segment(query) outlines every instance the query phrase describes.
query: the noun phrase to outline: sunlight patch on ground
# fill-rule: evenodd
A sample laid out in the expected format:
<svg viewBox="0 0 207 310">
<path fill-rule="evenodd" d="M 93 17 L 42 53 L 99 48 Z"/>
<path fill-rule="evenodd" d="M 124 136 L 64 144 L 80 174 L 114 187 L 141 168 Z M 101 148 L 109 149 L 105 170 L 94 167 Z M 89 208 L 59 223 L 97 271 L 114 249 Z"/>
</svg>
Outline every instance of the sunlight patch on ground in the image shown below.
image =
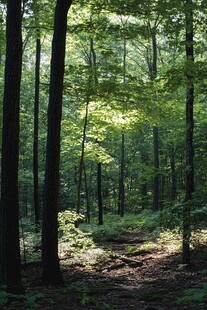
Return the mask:
<svg viewBox="0 0 207 310">
<path fill-rule="evenodd" d="M 64 243 L 59 245 L 59 255 L 61 260 L 64 261 L 64 259 L 68 265 L 72 264 L 79 265 L 90 268 L 91 267 L 95 265 L 96 265 L 102 261 L 106 262 L 111 254 L 109 251 L 104 250 L 100 248 L 94 248 L 92 247 L 87 249 L 81 250 L 75 252 L 70 249 L 67 244 L 68 243 Z"/>
</svg>

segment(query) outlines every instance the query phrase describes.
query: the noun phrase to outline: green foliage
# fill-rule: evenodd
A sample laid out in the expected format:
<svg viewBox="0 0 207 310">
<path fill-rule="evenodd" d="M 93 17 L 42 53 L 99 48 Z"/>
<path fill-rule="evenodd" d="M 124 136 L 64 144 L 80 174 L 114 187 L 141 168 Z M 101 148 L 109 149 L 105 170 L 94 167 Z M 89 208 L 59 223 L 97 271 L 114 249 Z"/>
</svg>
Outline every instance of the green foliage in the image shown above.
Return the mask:
<svg viewBox="0 0 207 310">
<path fill-rule="evenodd" d="M 205 269 L 200 272 L 200 273 L 202 276 L 206 276 L 207 274 L 207 269 Z"/>
<path fill-rule="evenodd" d="M 78 214 L 74 211 L 64 210 L 66 211 L 59 212 L 58 215 L 59 232 L 59 236 L 62 240 L 63 241 L 67 241 L 75 234 L 81 233 L 81 231 L 77 228 L 75 227 L 75 223 L 84 219 L 84 216 L 80 214 Z"/>
<path fill-rule="evenodd" d="M 77 253 L 81 253 L 86 251 L 91 248 L 95 247 L 94 243 L 92 239 L 89 234 L 85 233 L 75 226 L 76 222 L 84 219 L 84 216 L 79 214 L 79 216 L 75 211 L 71 211 L 65 210 L 67 211 L 60 212 L 58 213 L 59 231 L 59 251 L 61 256 L 67 255 L 69 253 L 74 257 Z"/>
<path fill-rule="evenodd" d="M 183 203 L 181 202 L 180 202 L 172 204 L 172 203 L 165 204 L 164 209 L 160 214 L 160 223 L 162 227 L 172 230 L 179 228 L 177 227 L 181 228 L 182 224 L 182 215 Z"/>
<path fill-rule="evenodd" d="M 117 215 L 104 215 L 104 225 L 98 226 L 94 224 L 90 225 L 82 224 L 81 227 L 82 230 L 91 233 L 91 235 L 95 241 L 102 241 L 118 237 L 124 232 L 129 230 L 136 230 L 144 232 L 151 232 L 157 229 L 159 225 L 159 213 L 157 214 L 153 213 L 146 210 L 141 213 L 136 215 L 134 214 L 125 214 L 124 218 Z"/>
<path fill-rule="evenodd" d="M 181 235 L 178 230 L 169 230 L 169 229 L 160 233 L 158 238 L 157 241 L 160 247 L 167 249 L 170 252 L 176 252 L 181 250 L 182 244 L 181 239 L 182 241 Z"/>
<path fill-rule="evenodd" d="M 39 231 L 37 234 L 35 226 L 34 221 L 35 220 L 28 218 L 21 218 L 20 223 L 20 246 L 22 261 L 26 262 L 34 260 L 39 260 L 41 255 L 40 248 L 41 250 L 41 234 Z"/>
<path fill-rule="evenodd" d="M 89 288 L 85 285 L 83 283 L 83 285 L 76 286 L 78 285 L 71 285 L 68 289 L 67 287 L 67 291 L 74 293 L 78 298 L 82 306 L 86 306 L 92 302 L 92 300 L 90 296 L 88 295 L 91 293 Z"/>
<path fill-rule="evenodd" d="M 26 296 L 26 300 L 25 302 L 26 308 L 33 310 L 31 309 L 38 309 L 39 307 L 39 306 L 37 302 L 45 297 L 45 295 L 41 293 L 36 293 L 38 294 L 34 294 Z"/>
<path fill-rule="evenodd" d="M 69 242 L 71 246 L 81 249 L 81 248 L 86 249 L 90 244 L 91 246 L 92 242 L 88 237 L 88 235 L 83 233 L 79 228 L 75 227 L 75 223 L 83 220 L 84 216 L 80 214 L 78 214 L 74 211 L 64 210 L 66 211 L 63 211 L 58 213 L 59 233 L 59 237 L 61 242 Z"/>
<path fill-rule="evenodd" d="M 177 229 L 182 230 L 183 210 L 183 209 L 185 205 L 184 201 L 181 200 L 181 201 L 173 203 L 174 202 L 165 203 L 164 208 L 164 209 L 160 214 L 160 223 L 162 227 L 172 230 Z M 206 226 L 207 214 L 207 208 L 206 203 L 203 197 L 197 197 L 195 196 L 191 202 L 190 200 L 190 207 L 191 213 L 190 217 L 191 225 L 192 230 L 202 229 Z"/>
<path fill-rule="evenodd" d="M 103 260 L 105 261 L 109 258 L 109 253 L 99 248 L 97 248 L 92 237 L 90 233 L 83 232 L 81 228 L 74 227 L 76 222 L 84 219 L 84 215 L 79 215 L 75 212 L 66 210 L 67 211 L 59 212 L 58 216 L 59 222 L 59 253 L 62 258 L 69 255 L 69 259 L 68 263 L 73 263 L 90 268 L 98 263 L 98 262 Z"/>
<path fill-rule="evenodd" d="M 181 304 L 181 303 L 185 303 L 198 302 L 199 303 L 203 301 L 207 296 L 207 283 L 205 283 L 201 289 L 189 289 L 185 291 L 185 296 L 178 299 L 177 299 L 176 303 Z"/>
<path fill-rule="evenodd" d="M 23 305 L 24 303 L 24 309 L 34 310 L 39 308 L 38 300 L 42 299 L 45 297 L 44 294 L 39 293 L 35 294 L 28 295 L 18 294 L 13 294 L 8 292 L 2 288 L 1 290 L 0 288 L 0 306 L 1 308 L 5 308 L 11 310 L 13 309 L 14 310 Z"/>
</svg>

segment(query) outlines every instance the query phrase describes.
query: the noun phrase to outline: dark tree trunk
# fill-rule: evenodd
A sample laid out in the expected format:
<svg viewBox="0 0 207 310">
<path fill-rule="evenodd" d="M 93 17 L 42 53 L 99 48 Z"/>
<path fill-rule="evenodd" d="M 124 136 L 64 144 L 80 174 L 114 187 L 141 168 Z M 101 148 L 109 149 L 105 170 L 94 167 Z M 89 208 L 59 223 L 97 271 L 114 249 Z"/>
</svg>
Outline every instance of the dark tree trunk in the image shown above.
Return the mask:
<svg viewBox="0 0 207 310">
<path fill-rule="evenodd" d="M 117 213 L 119 216 L 121 212 L 121 177 L 119 180 L 118 196 L 118 201 L 117 208 L 118 206 Z"/>
<path fill-rule="evenodd" d="M 103 211 L 102 194 L 102 164 L 99 162 L 97 166 L 97 185 L 98 201 L 98 215 L 99 213 L 98 221 L 99 225 L 103 225 Z"/>
<path fill-rule="evenodd" d="M 122 141 L 121 158 L 121 169 L 120 186 L 120 216 L 122 217 L 124 216 L 125 208 L 125 195 L 124 178 L 124 172 L 125 154 L 125 136 L 123 132 L 122 135 Z"/>
<path fill-rule="evenodd" d="M 176 198 L 177 194 L 176 178 L 175 161 L 175 156 L 174 149 L 172 149 L 171 154 L 170 162 L 171 168 L 171 177 L 172 183 L 171 198 L 173 202 Z"/>
<path fill-rule="evenodd" d="M 154 168 L 155 172 L 153 182 L 153 195 L 152 210 L 155 212 L 159 210 L 159 131 L 157 126 L 153 126 L 153 143 L 154 163 Z M 151 66 L 150 71 L 151 80 L 153 81 L 157 76 L 157 46 L 156 33 L 156 29 L 151 29 L 152 41 L 152 54 L 153 54 L 152 58 L 152 62 Z M 155 93 L 155 100 L 157 100 L 157 97 Z"/>
<path fill-rule="evenodd" d="M 51 70 L 49 99 L 48 116 L 48 128 L 47 139 L 46 160 L 45 183 L 44 191 L 43 212 L 42 250 L 43 278 L 43 284 L 59 284 L 64 283 L 60 269 L 58 254 L 58 229 L 59 179 L 60 147 L 60 136 L 61 126 L 62 104 L 63 81 L 64 73 L 65 46 L 67 25 L 67 13 L 73 0 L 57 0 L 55 12 L 54 31 L 52 49 Z"/>
<path fill-rule="evenodd" d="M 83 166 L 84 158 L 85 146 L 86 132 L 88 119 L 89 103 L 89 99 L 87 99 L 86 106 L 85 116 L 83 132 L 82 142 L 81 151 L 81 155 L 79 167 L 79 171 L 77 187 L 77 205 L 76 210 L 78 214 L 80 213 L 80 209 L 81 191 L 82 180 L 83 170 Z M 76 222 L 76 226 L 78 226 L 78 222 Z"/>
<path fill-rule="evenodd" d="M 90 225 L 90 203 L 89 190 L 87 180 L 86 168 L 85 165 L 83 165 L 84 173 L 85 188 L 86 196 L 86 223 L 89 223 Z"/>
<path fill-rule="evenodd" d="M 142 209 L 146 209 L 144 208 L 147 207 L 147 196 L 148 184 L 145 176 L 144 179 L 141 184 L 141 187 L 140 191 L 142 196 L 142 200 L 141 203 Z M 144 140 L 144 136 L 140 147 L 141 160 L 143 165 L 148 165 L 148 160 L 149 162 L 148 156 L 145 151 L 142 147 L 144 145 L 145 141 Z"/>
<path fill-rule="evenodd" d="M 36 232 L 40 231 L 39 230 L 39 224 L 40 218 L 39 214 L 40 210 L 39 205 L 39 193 L 38 186 L 39 188 L 38 175 L 38 127 L 39 107 L 39 96 L 40 76 L 40 60 L 41 48 L 39 34 L 39 29 L 37 30 L 36 49 L 36 54 L 35 75 L 35 90 L 34 111 L 34 131 L 33 152 L 33 175 L 34 179 L 33 183 L 34 189 L 34 202 L 35 222 Z"/>
<path fill-rule="evenodd" d="M 18 181 L 19 138 L 19 110 L 20 88 L 21 77 L 22 55 L 21 17 L 21 0 L 8 0 L 7 5 L 6 45 L 5 83 L 4 88 L 3 111 L 3 124 L 2 147 L 2 168 L 1 183 L 0 228 L 0 285 L 5 287 L 11 291 L 18 292 L 22 290 L 21 275 L 20 253 L 19 238 L 19 204 Z"/>
<path fill-rule="evenodd" d="M 192 199 L 192 194 L 194 191 L 194 168 L 193 159 L 194 155 L 193 142 L 193 131 L 194 127 L 193 114 L 194 92 L 194 86 L 192 68 L 194 61 L 193 33 L 193 5 L 192 0 L 186 0 L 185 4 L 186 8 L 186 53 L 187 67 L 186 76 L 187 80 L 186 99 L 186 186 L 185 199 L 183 209 L 183 242 L 182 263 L 186 264 L 190 264 L 190 238 L 191 234 L 190 221 L 190 207 Z"/>
<path fill-rule="evenodd" d="M 159 210 L 159 131 L 157 126 L 153 126 L 153 145 L 154 165 L 154 170 L 153 189 L 153 193 L 152 210 L 155 212 Z M 152 51 L 152 55 L 148 55 L 147 60 L 148 67 L 149 71 L 149 75 L 152 82 L 154 81 L 154 80 L 157 76 L 157 47 L 156 32 L 156 28 L 151 28 L 150 22 L 148 25 L 148 29 L 150 36 L 151 34 Z M 157 100 L 157 96 L 155 92 L 154 98 L 155 102 Z"/>
<path fill-rule="evenodd" d="M 76 210 L 79 215 L 80 211 L 80 203 L 81 189 L 83 170 L 83 166 L 85 147 L 86 131 L 87 127 L 89 108 L 91 92 L 92 78 L 94 74 L 94 80 L 97 85 L 98 81 L 96 74 L 96 56 L 94 48 L 94 42 L 92 37 L 90 40 L 90 51 L 89 64 L 91 71 L 89 78 L 88 85 L 88 89 L 85 114 L 82 143 L 81 151 L 81 155 L 79 167 L 79 176 L 77 186 L 77 205 Z M 76 222 L 76 226 L 78 226 L 78 222 Z M 94 68 L 94 73 L 93 71 Z"/>
<path fill-rule="evenodd" d="M 124 128 L 122 132 L 121 152 L 121 156 L 120 175 L 119 189 L 118 204 L 118 215 L 119 213 L 121 217 L 123 217 L 125 212 L 125 197 L 124 174 L 125 156 L 125 139 Z M 123 61 L 123 82 L 125 85 L 126 81 L 126 66 L 127 48 L 127 42 L 126 38 L 124 38 Z M 125 107 L 123 105 L 123 112 Z"/>
<path fill-rule="evenodd" d="M 155 212 L 159 210 L 159 134 L 158 127 L 153 126 L 153 138 L 154 156 L 154 170 L 155 168 L 153 183 L 153 197 L 152 210 Z"/>
<path fill-rule="evenodd" d="M 146 209 L 145 208 L 147 205 L 146 201 L 147 193 L 147 182 L 146 182 L 142 184 L 141 187 L 142 203 L 141 201 L 142 209 Z"/>
</svg>

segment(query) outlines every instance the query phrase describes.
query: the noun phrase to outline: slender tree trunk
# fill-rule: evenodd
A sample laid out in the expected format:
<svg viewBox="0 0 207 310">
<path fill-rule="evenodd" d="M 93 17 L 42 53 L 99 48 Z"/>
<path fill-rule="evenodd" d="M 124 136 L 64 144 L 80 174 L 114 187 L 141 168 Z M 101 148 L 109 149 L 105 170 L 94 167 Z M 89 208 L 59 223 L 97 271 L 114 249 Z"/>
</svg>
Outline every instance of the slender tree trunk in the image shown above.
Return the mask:
<svg viewBox="0 0 207 310">
<path fill-rule="evenodd" d="M 38 28 L 37 32 L 36 47 L 36 54 L 35 75 L 35 91 L 34 112 L 34 131 L 33 152 L 33 175 L 34 179 L 33 183 L 34 189 L 34 202 L 35 222 L 36 232 L 40 231 L 39 230 L 39 224 L 40 220 L 39 211 L 40 211 L 39 204 L 39 192 L 38 171 L 38 132 L 39 104 L 39 97 L 40 75 L 40 62 L 41 48 L 39 34 L 40 32 Z"/>
<path fill-rule="evenodd" d="M 82 144 L 81 151 L 81 155 L 79 167 L 79 174 L 77 192 L 77 205 L 76 210 L 79 215 L 80 211 L 80 199 L 81 189 L 83 170 L 83 166 L 85 147 L 86 131 L 87 127 L 88 117 L 89 108 L 90 100 L 90 90 L 92 81 L 92 77 L 94 73 L 94 79 L 97 84 L 98 82 L 96 75 L 96 72 L 92 72 L 91 72 L 89 77 L 88 86 L 88 91 L 86 104 L 86 108 L 84 124 L 83 133 Z M 92 69 L 96 70 L 96 54 L 95 54 L 93 38 L 91 38 L 90 41 L 90 51 L 89 64 L 91 71 L 93 70 Z M 78 223 L 78 221 L 76 224 L 77 227 Z"/>
<path fill-rule="evenodd" d="M 120 176 L 119 192 L 118 205 L 118 215 L 120 212 L 120 216 L 123 217 L 125 212 L 125 194 L 124 175 L 125 156 L 125 138 L 124 129 L 122 132 L 121 153 L 121 157 Z M 126 66 L 127 48 L 127 41 L 125 37 L 124 40 L 124 45 L 123 64 L 123 83 L 126 83 Z M 123 110 L 124 112 L 124 108 L 123 106 Z"/>
<path fill-rule="evenodd" d="M 83 167 L 84 156 L 85 148 L 86 131 L 88 119 L 89 103 L 89 99 L 87 99 L 86 106 L 85 116 L 83 132 L 82 143 L 81 151 L 81 155 L 79 167 L 79 171 L 77 187 L 77 206 L 76 210 L 79 215 L 80 212 L 81 188 L 82 183 Z M 76 227 L 78 224 L 79 223 L 76 223 Z"/>
<path fill-rule="evenodd" d="M 154 170 L 155 168 L 153 183 L 153 197 L 152 210 L 155 212 L 159 210 L 159 134 L 158 127 L 154 126 L 153 129 L 153 141 L 154 159 Z"/>
<path fill-rule="evenodd" d="M 147 195 L 148 185 L 146 177 L 144 177 L 143 181 L 142 179 L 141 187 L 140 192 L 141 190 L 142 199 L 141 203 L 142 209 L 146 209 L 144 208 L 147 207 Z M 144 142 L 144 138 L 143 136 L 142 141 L 140 147 L 141 161 L 143 165 L 148 165 L 148 156 L 145 151 L 146 150 L 142 149 L 142 145 L 144 145 L 145 141 Z"/>
<path fill-rule="evenodd" d="M 103 210 L 102 183 L 102 163 L 100 162 L 98 162 L 97 167 L 97 186 L 98 204 L 98 223 L 99 225 L 103 225 Z M 90 61 L 92 72 L 91 76 L 93 76 L 95 85 L 98 85 L 97 66 L 96 53 L 94 47 L 94 40 L 92 37 L 90 40 Z M 97 142 L 99 145 L 98 139 Z"/>
<path fill-rule="evenodd" d="M 153 143 L 154 163 L 154 168 L 155 172 L 153 182 L 153 195 L 152 210 L 155 212 L 159 210 L 159 130 L 157 126 L 153 126 Z M 153 81 L 157 76 L 157 46 L 156 33 L 156 29 L 151 29 L 152 41 L 152 54 L 153 54 L 152 58 L 152 62 L 150 70 L 151 80 Z M 157 97 L 155 93 L 155 100 L 157 100 Z"/>
<path fill-rule="evenodd" d="M 190 263 L 190 238 L 191 234 L 190 219 L 190 210 L 192 199 L 192 195 L 194 191 L 194 166 L 193 159 L 194 155 L 193 142 L 193 132 L 194 126 L 193 115 L 194 93 L 194 86 L 192 68 L 194 61 L 193 33 L 193 4 L 192 0 L 186 0 L 185 4 L 186 10 L 186 52 L 187 68 L 186 75 L 187 79 L 186 100 L 186 186 L 185 199 L 183 209 L 183 244 L 182 261 L 185 265 Z"/>
<path fill-rule="evenodd" d="M 171 196 L 172 201 L 174 201 L 176 199 L 177 193 L 176 175 L 175 164 L 175 157 L 174 148 L 172 148 L 171 153 L 170 163 L 171 167 L 171 179 L 172 183 Z"/>
<path fill-rule="evenodd" d="M 84 173 L 85 188 L 86 196 L 86 223 L 90 223 L 90 203 L 89 190 L 87 180 L 86 168 L 85 165 L 83 165 Z"/>
<path fill-rule="evenodd" d="M 125 135 L 126 134 L 122 133 L 122 141 L 121 158 L 121 170 L 120 187 L 120 216 L 123 217 L 125 212 L 125 194 L 124 177 L 124 172 L 125 154 Z"/>
<path fill-rule="evenodd" d="M 97 185 L 98 201 L 98 215 L 99 213 L 98 221 L 99 225 L 103 225 L 103 211 L 102 194 L 102 165 L 100 161 L 97 166 Z"/>
<path fill-rule="evenodd" d="M 62 105 L 63 80 L 64 74 L 65 47 L 67 24 L 67 13 L 73 0 L 57 0 L 55 12 L 54 31 L 52 47 L 51 70 L 48 115 L 48 127 L 47 140 L 46 159 L 45 182 L 43 208 L 43 220 L 42 243 L 43 284 L 59 284 L 64 283 L 60 269 L 58 254 L 58 220 L 59 188 L 59 175 L 60 153 L 60 135 L 61 127 Z"/>
<path fill-rule="evenodd" d="M 118 206 L 117 213 L 119 216 L 121 213 L 121 176 L 119 180 L 118 196 L 118 201 L 117 208 Z"/>
<path fill-rule="evenodd" d="M 19 203 L 18 180 L 19 139 L 19 109 L 22 55 L 21 15 L 21 0 L 7 0 L 6 43 L 5 83 L 4 88 L 3 111 L 3 124 L 2 147 L 2 168 L 1 183 L 0 228 L 0 285 L 5 287 L 12 292 L 17 293 L 22 290 L 20 257 L 19 234 Z"/>
<path fill-rule="evenodd" d="M 147 182 L 146 182 L 142 184 L 141 187 L 142 202 L 141 203 L 143 211 L 144 210 L 146 206 L 146 202 L 147 190 Z"/>
</svg>

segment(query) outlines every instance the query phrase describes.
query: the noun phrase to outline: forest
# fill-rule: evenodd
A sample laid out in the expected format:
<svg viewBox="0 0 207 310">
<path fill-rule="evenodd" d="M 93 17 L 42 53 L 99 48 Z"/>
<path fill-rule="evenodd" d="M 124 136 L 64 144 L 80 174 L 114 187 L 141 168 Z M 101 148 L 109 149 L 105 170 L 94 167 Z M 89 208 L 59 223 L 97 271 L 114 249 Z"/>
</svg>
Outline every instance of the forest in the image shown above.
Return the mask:
<svg viewBox="0 0 207 310">
<path fill-rule="evenodd" d="M 207 0 L 200 0 L 0 0 L 0 173 L 0 309 L 68 309 L 75 310 L 88 309 L 109 310 L 144 309 L 207 309 L 207 140 L 204 133 L 207 128 Z"/>
</svg>

